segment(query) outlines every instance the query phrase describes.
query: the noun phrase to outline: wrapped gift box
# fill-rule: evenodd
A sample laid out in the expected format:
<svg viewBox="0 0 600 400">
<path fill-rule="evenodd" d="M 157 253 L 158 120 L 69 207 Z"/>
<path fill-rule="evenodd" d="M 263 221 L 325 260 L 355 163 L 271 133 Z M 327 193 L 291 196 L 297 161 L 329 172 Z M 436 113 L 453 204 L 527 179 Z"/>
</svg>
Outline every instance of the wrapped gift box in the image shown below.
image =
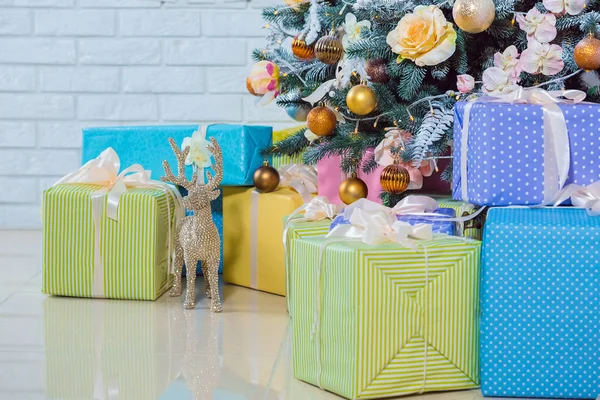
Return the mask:
<svg viewBox="0 0 600 400">
<path fill-rule="evenodd" d="M 89 128 L 83 130 L 83 141 L 82 156 L 84 162 L 96 157 L 99 153 L 108 147 L 112 147 L 120 155 L 123 165 L 129 165 L 139 163 L 153 172 L 152 179 L 158 179 L 163 174 L 162 161 L 167 160 L 170 165 L 176 165 L 176 159 L 168 144 L 168 138 L 172 137 L 177 144 L 181 145 L 184 138 L 191 137 L 193 133 L 199 129 L 198 125 L 180 126 L 132 126 Z M 222 149 L 224 174 L 221 186 L 248 186 L 253 184 L 253 172 L 263 164 L 264 158 L 260 154 L 261 150 L 271 145 L 272 141 L 272 128 L 264 126 L 254 126 L 219 124 L 207 126 L 206 138 L 215 137 Z M 193 172 L 190 166 L 187 172 L 190 179 Z"/>
<path fill-rule="evenodd" d="M 286 295 L 286 286 L 283 242 L 284 218 L 303 204 L 302 197 L 292 189 L 284 188 L 271 193 L 260 194 L 252 188 L 231 188 L 223 188 L 224 193 L 223 208 L 225 217 L 224 222 L 224 245 L 225 249 L 224 260 L 226 266 L 223 276 L 226 282 L 281 295 Z M 295 235 L 300 235 L 302 231 L 298 229 L 289 233 Z M 329 222 L 324 229 L 326 234 Z"/>
<path fill-rule="evenodd" d="M 186 345 L 184 313 L 180 304 L 169 306 L 160 302 L 73 301 L 67 298 L 49 297 L 44 301 L 43 311 L 46 375 L 46 394 L 48 399 L 78 400 L 85 399 L 113 399 L 118 390 L 118 399 L 156 399 L 177 375 L 181 369 L 181 361 Z"/>
<path fill-rule="evenodd" d="M 539 105 L 477 102 L 473 104 L 470 113 L 466 160 L 466 176 L 461 176 L 462 132 L 465 123 L 464 118 L 465 102 L 458 102 L 455 106 L 453 164 L 453 198 L 477 205 L 501 206 L 506 205 L 531 205 L 542 204 L 544 200 L 544 183 L 551 169 L 544 166 L 545 150 L 551 148 L 550 140 L 544 140 L 543 108 Z M 600 104 L 559 104 L 566 121 L 570 145 L 570 166 L 567 182 L 585 185 L 600 180 L 600 154 L 597 150 L 600 146 Z M 467 199 L 462 196 L 462 183 L 467 182 Z"/>
<path fill-rule="evenodd" d="M 169 288 L 172 278 L 168 270 L 169 258 L 169 242 L 175 234 L 169 215 L 174 218 L 175 200 L 160 189 L 131 188 L 121 195 L 117 212 L 117 220 L 110 219 L 106 214 L 107 195 L 102 199 L 104 208 L 98 227 L 94 222 L 91 196 L 103 186 L 88 184 L 58 184 L 44 191 L 42 211 L 43 217 L 43 292 L 47 294 L 80 297 L 102 297 L 120 299 L 154 300 Z M 101 257 L 102 281 L 97 283 L 98 275 L 95 260 L 95 250 Z M 103 289 L 101 296 L 93 292 L 94 283 Z M 95 247 L 100 242 L 100 248 Z"/>
<path fill-rule="evenodd" d="M 459 236 L 480 240 L 482 239 L 483 226 L 485 222 L 486 211 L 484 211 L 474 218 L 468 221 L 456 223 L 456 235 Z M 480 208 L 476 206 L 459 200 L 454 200 L 448 196 L 438 197 L 434 195 L 432 196 L 438 201 L 438 205 L 443 208 L 450 208 L 454 210 L 457 217 L 466 217 L 476 212 Z"/>
<path fill-rule="evenodd" d="M 340 166 L 341 160 L 341 156 L 329 156 L 322 159 L 318 162 L 316 167 L 318 172 L 318 195 L 327 197 L 332 204 L 343 204 L 339 197 L 339 187 L 342 182 L 347 176 L 343 174 Z M 380 176 L 383 166 L 378 166 L 375 171 L 370 174 L 365 174 L 360 167 L 357 172 L 357 177 L 363 180 L 366 184 L 368 188 L 368 199 L 375 202 L 381 203 L 379 196 L 381 192 Z M 368 149 L 363 157 L 363 161 L 373 157 L 373 149 Z"/>
<path fill-rule="evenodd" d="M 584 209 L 563 208 L 491 208 L 488 214 L 484 236 L 484 247 L 482 260 L 482 299 L 481 374 L 483 396 L 562 398 L 596 398 L 600 393 L 600 335 L 597 330 L 600 325 L 600 217 L 590 217 Z"/>
<path fill-rule="evenodd" d="M 292 156 L 282 155 L 273 156 L 272 162 L 272 166 L 278 170 L 281 166 L 292 164 L 303 164 L 303 153 Z M 273 132 L 273 145 L 297 133 L 301 129 L 306 126 L 298 126 L 296 127 L 290 128 Z"/>
<path fill-rule="evenodd" d="M 178 126 L 128 126 L 89 128 L 83 130 L 83 140 L 82 157 L 84 163 L 96 157 L 108 147 L 112 147 L 120 156 L 122 165 L 142 164 L 144 168 L 152 171 L 152 179 L 159 180 L 164 173 L 162 165 L 163 160 L 167 160 L 173 169 L 177 165 L 177 161 L 169 145 L 168 138 L 172 137 L 179 145 L 199 129 L 199 125 L 182 125 Z M 272 127 L 215 124 L 207 127 L 207 138 L 215 137 L 222 148 L 224 173 L 221 186 L 251 185 L 253 172 L 262 165 L 263 158 L 259 154 L 261 149 L 271 145 Z M 223 235 L 222 196 L 211 202 L 213 221 L 217 227 L 223 244 Z M 190 165 L 186 169 L 187 176 L 191 179 L 193 171 Z M 223 262 L 223 250 L 221 246 L 221 263 L 218 271 L 222 272 Z M 197 274 L 201 273 L 200 264 L 197 265 Z"/>
<path fill-rule="evenodd" d="M 476 388 L 479 383 L 479 266 L 481 242 L 439 234 L 432 241 L 419 241 L 416 251 L 391 242 L 374 247 L 358 242 L 342 242 L 325 245 L 325 237 L 295 239 L 295 252 L 290 265 L 292 316 L 294 377 L 350 399 L 390 397 L 422 392 Z M 318 264 L 322 250 L 322 262 Z"/>
<path fill-rule="evenodd" d="M 438 219 L 446 217 L 451 218 L 455 218 L 455 210 L 451 208 L 436 208 L 433 212 L 441 215 L 435 216 L 402 215 L 397 216 L 397 220 L 406 222 L 412 225 L 421 224 L 423 223 L 432 225 L 432 231 L 435 233 L 441 233 L 449 235 L 456 235 L 456 223 L 453 221 L 430 221 L 433 219 Z M 330 231 L 336 226 L 342 224 L 348 224 L 349 220 L 345 219 L 343 215 L 338 215 L 333 221 L 330 227 Z"/>
</svg>

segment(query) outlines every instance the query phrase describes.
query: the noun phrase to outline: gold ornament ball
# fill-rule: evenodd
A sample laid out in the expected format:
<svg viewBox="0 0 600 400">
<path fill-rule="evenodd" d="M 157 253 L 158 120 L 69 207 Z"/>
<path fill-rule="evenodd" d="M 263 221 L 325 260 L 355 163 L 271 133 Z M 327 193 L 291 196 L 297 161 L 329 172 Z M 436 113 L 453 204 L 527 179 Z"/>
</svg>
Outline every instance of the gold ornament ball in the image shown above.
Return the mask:
<svg viewBox="0 0 600 400">
<path fill-rule="evenodd" d="M 249 93 L 255 96 L 260 96 L 254 90 L 251 83 L 250 78 L 249 76 L 246 80 L 246 86 Z"/>
<path fill-rule="evenodd" d="M 492 0 L 456 0 L 453 6 L 453 17 L 454 21 L 462 30 L 473 34 L 482 32 L 489 28 L 493 22 L 495 17 L 495 6 Z"/>
<path fill-rule="evenodd" d="M 307 126 L 310 131 L 319 136 L 327 136 L 332 134 L 336 126 L 337 121 L 335 113 L 327 107 L 320 106 L 314 108 L 308 113 L 307 120 Z"/>
<path fill-rule="evenodd" d="M 274 191 L 278 186 L 280 181 L 280 177 L 278 172 L 275 168 L 265 165 L 258 168 L 255 172 L 253 176 L 254 185 L 259 192 L 264 193 L 268 193 Z"/>
<path fill-rule="evenodd" d="M 376 108 L 377 104 L 377 100 L 375 92 L 371 88 L 366 85 L 355 85 L 347 94 L 346 99 L 347 105 L 350 111 L 358 115 L 365 115 L 370 113 Z"/>
<path fill-rule="evenodd" d="M 313 42 L 310 46 L 306 44 L 305 40 L 297 35 L 293 38 L 291 47 L 292 49 L 292 53 L 298 58 L 304 60 L 309 60 L 315 58 L 315 53 L 314 48 L 315 46 Z"/>
<path fill-rule="evenodd" d="M 380 175 L 380 182 L 382 189 L 386 192 L 393 194 L 398 194 L 406 191 L 409 185 L 410 181 L 410 176 L 408 170 L 402 166 L 398 164 L 393 164 L 385 167 L 382 171 Z"/>
<path fill-rule="evenodd" d="M 321 38 L 317 41 L 314 49 L 315 53 L 317 59 L 324 63 L 329 64 L 335 64 L 342 58 L 344 54 L 344 50 L 343 46 L 341 42 L 337 37 L 330 35 Z"/>
<path fill-rule="evenodd" d="M 574 49 L 574 59 L 579 68 L 590 71 L 600 68 L 600 40 L 599 40 L 592 36 L 588 36 L 579 42 Z"/>
<path fill-rule="evenodd" d="M 340 199 L 344 204 L 348 205 L 362 198 L 366 198 L 368 194 L 368 188 L 365 182 L 359 178 L 355 177 L 351 177 L 346 179 L 340 184 L 339 189 L 339 195 Z"/>
</svg>

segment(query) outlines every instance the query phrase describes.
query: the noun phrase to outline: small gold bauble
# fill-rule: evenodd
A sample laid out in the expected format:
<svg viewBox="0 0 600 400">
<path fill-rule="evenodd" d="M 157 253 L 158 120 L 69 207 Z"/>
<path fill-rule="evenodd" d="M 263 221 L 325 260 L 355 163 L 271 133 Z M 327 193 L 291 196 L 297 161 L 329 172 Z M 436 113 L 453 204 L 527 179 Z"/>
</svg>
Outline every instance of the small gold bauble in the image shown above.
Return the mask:
<svg viewBox="0 0 600 400">
<path fill-rule="evenodd" d="M 337 37 L 330 35 L 321 38 L 317 41 L 314 49 L 315 53 L 317 59 L 324 63 L 329 64 L 335 64 L 342 58 L 344 54 L 344 50 L 343 46 L 341 42 Z"/>
<path fill-rule="evenodd" d="M 309 60 L 315 58 L 315 53 L 314 48 L 315 46 L 313 42 L 310 46 L 306 44 L 305 40 L 297 35 L 293 38 L 291 46 L 293 54 L 298 58 L 304 60 Z"/>
<path fill-rule="evenodd" d="M 456 0 L 453 6 L 453 17 L 454 21 L 458 26 L 462 30 L 473 34 L 482 32 L 489 28 L 493 22 L 495 17 L 495 6 L 492 0 Z"/>
<path fill-rule="evenodd" d="M 274 191 L 278 187 L 280 180 L 280 176 L 278 172 L 275 168 L 271 167 L 265 162 L 265 164 L 257 169 L 254 174 L 253 177 L 254 184 L 257 190 L 262 193 L 266 193 Z"/>
<path fill-rule="evenodd" d="M 575 46 L 573 56 L 574 54 L 574 60 L 578 66 L 578 67 L 587 71 L 595 70 L 600 68 L 600 40 L 599 40 L 592 36 L 588 36 L 582 40 Z"/>
<path fill-rule="evenodd" d="M 249 76 L 246 80 L 246 86 L 249 93 L 255 96 L 259 96 L 254 90 L 251 83 Z"/>
<path fill-rule="evenodd" d="M 380 182 L 382 189 L 386 192 L 393 194 L 398 194 L 404 192 L 408 188 L 410 181 L 410 176 L 408 170 L 402 166 L 398 164 L 392 164 L 385 167 L 382 171 L 380 175 Z"/>
<path fill-rule="evenodd" d="M 321 136 L 327 136 L 332 134 L 336 126 L 337 119 L 335 114 L 333 111 L 326 107 L 319 106 L 314 108 L 308 113 L 307 120 L 307 125 L 308 129 L 316 135 Z"/>
<path fill-rule="evenodd" d="M 371 88 L 366 85 L 355 85 L 347 94 L 346 99 L 347 105 L 350 111 L 358 115 L 365 115 L 370 113 L 376 108 L 377 102 L 376 94 Z"/>
<path fill-rule="evenodd" d="M 366 198 L 368 194 L 368 188 L 365 182 L 359 178 L 355 177 L 351 177 L 346 179 L 340 184 L 339 189 L 339 195 L 340 199 L 344 204 L 348 205 L 362 198 Z"/>
</svg>

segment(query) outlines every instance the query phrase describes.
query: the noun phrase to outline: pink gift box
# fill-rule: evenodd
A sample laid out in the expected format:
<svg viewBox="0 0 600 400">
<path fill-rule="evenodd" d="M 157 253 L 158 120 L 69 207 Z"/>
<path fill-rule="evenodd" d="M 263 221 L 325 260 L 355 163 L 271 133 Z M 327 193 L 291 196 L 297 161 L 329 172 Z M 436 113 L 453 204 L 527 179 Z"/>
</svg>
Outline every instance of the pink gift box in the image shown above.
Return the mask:
<svg viewBox="0 0 600 400">
<path fill-rule="evenodd" d="M 341 156 L 330 156 L 321 160 L 317 163 L 318 179 L 318 195 L 327 197 L 332 204 L 343 204 L 339 197 L 339 186 L 346 177 L 345 175 L 343 176 L 340 166 L 341 160 Z M 372 201 L 380 203 L 379 195 L 381 191 L 380 178 L 380 174 L 384 167 L 380 165 L 373 173 L 366 175 L 360 167 L 357 173 L 357 177 L 361 179 L 367 184 L 368 190 L 368 194 L 367 198 Z M 363 160 L 369 159 L 373 153 L 373 148 L 366 151 Z"/>
<path fill-rule="evenodd" d="M 340 166 L 341 160 L 341 156 L 330 156 L 321 160 L 317 163 L 318 179 L 318 195 L 327 197 L 332 204 L 343 204 L 339 197 L 339 186 L 346 177 L 342 172 Z M 357 173 L 357 177 L 361 179 L 367 184 L 368 190 L 368 199 L 375 202 L 381 203 L 379 196 L 382 189 L 380 183 L 380 175 L 384 167 L 379 165 L 372 174 L 365 174 L 360 167 Z M 423 188 L 418 190 L 410 191 L 413 193 L 424 192 L 431 193 L 444 194 L 450 192 L 450 184 L 441 180 L 440 177 L 441 172 L 434 172 L 431 176 L 423 178 Z M 449 161 L 440 159 L 439 168 L 442 172 Z M 363 160 L 366 160 L 372 157 L 373 149 L 369 149 L 365 153 Z"/>
</svg>

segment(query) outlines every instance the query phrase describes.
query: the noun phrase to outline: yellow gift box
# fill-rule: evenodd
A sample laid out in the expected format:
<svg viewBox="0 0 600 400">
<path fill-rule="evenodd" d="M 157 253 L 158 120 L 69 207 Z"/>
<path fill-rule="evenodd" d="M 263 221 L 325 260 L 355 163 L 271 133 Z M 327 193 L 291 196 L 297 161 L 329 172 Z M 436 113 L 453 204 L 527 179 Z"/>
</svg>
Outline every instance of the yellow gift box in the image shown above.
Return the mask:
<svg viewBox="0 0 600 400">
<path fill-rule="evenodd" d="M 297 192 L 289 188 L 282 188 L 270 193 L 259 194 L 254 188 L 234 187 L 223 187 L 223 217 L 224 268 L 223 275 L 226 282 L 280 295 L 286 295 L 285 270 L 283 240 L 284 219 L 303 204 L 303 199 Z"/>
<path fill-rule="evenodd" d="M 276 155 L 272 157 L 272 164 L 274 168 L 279 169 L 281 166 L 291 164 L 302 163 L 303 155 L 302 153 L 294 156 L 282 155 Z M 274 145 L 279 142 L 293 135 L 306 126 L 305 125 L 298 126 L 273 132 L 272 137 L 272 141 Z"/>
</svg>

